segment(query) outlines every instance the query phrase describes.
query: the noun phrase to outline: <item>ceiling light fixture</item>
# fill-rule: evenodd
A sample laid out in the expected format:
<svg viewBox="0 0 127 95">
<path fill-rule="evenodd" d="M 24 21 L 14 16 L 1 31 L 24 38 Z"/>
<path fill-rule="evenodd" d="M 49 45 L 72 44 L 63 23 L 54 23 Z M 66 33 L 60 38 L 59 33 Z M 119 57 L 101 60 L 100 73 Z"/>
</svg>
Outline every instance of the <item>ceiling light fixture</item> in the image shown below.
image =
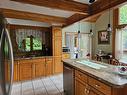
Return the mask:
<svg viewBox="0 0 127 95">
<path fill-rule="evenodd" d="M 113 31 L 112 30 L 110 22 L 110 0 L 109 1 L 109 22 L 107 27 L 107 31 L 109 32 Z"/>
<path fill-rule="evenodd" d="M 92 26 L 92 22 L 91 24 L 90 35 L 91 36 L 93 36 Z"/>
<path fill-rule="evenodd" d="M 89 3 L 91 3 L 95 2 L 95 0 L 89 0 Z"/>
</svg>

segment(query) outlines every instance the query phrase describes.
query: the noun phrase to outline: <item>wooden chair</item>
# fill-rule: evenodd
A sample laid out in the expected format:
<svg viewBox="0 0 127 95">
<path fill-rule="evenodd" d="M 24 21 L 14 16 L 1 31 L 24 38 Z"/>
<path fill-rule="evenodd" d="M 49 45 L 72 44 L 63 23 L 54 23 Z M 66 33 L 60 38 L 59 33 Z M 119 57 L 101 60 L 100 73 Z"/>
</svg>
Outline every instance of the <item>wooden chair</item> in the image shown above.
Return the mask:
<svg viewBox="0 0 127 95">
<path fill-rule="evenodd" d="M 120 65 L 120 63 L 117 59 L 113 58 L 112 58 L 109 60 L 109 64 L 114 65 Z"/>
<path fill-rule="evenodd" d="M 95 58 L 96 61 L 101 61 L 101 57 L 99 57 L 96 53 Z"/>
</svg>

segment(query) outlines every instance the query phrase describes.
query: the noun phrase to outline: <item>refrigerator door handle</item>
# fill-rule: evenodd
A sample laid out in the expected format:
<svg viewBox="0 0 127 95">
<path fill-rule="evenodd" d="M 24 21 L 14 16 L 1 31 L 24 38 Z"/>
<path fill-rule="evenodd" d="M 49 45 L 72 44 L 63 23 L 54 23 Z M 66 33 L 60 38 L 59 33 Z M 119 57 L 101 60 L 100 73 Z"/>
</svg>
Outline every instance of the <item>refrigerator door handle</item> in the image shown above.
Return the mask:
<svg viewBox="0 0 127 95">
<path fill-rule="evenodd" d="M 8 29 L 5 28 L 5 32 L 7 39 L 7 40 L 9 44 L 10 49 L 10 53 L 11 57 L 10 55 L 11 59 L 11 69 L 10 67 L 11 71 L 10 73 L 11 75 L 10 80 L 11 78 L 10 82 L 9 93 L 11 93 L 11 87 L 13 80 L 13 76 L 14 68 L 14 64 L 13 51 L 11 40 Z"/>
</svg>

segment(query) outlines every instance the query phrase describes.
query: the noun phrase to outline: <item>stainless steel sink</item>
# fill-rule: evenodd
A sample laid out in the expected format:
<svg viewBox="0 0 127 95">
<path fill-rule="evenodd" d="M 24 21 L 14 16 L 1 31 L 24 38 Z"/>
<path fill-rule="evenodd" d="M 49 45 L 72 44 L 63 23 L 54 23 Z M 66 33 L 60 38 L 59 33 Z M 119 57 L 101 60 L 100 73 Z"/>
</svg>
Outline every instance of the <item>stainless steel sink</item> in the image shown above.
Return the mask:
<svg viewBox="0 0 127 95">
<path fill-rule="evenodd" d="M 100 64 L 95 63 L 95 62 L 84 60 L 79 60 L 81 61 L 76 61 L 77 63 L 82 64 L 95 69 L 107 68 L 107 66 Z"/>
</svg>

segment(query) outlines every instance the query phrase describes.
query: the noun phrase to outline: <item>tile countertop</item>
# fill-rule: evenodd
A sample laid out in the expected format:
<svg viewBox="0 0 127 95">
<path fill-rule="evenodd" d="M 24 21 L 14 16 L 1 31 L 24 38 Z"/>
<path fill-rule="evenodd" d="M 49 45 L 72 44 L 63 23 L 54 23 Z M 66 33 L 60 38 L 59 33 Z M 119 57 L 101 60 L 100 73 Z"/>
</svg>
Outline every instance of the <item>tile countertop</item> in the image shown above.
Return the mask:
<svg viewBox="0 0 127 95">
<path fill-rule="evenodd" d="M 127 75 L 126 73 L 126 75 L 121 75 L 113 72 L 114 68 L 118 67 L 119 66 L 115 66 L 104 63 L 99 62 L 91 60 L 89 61 L 92 62 L 90 61 L 95 62 L 101 64 L 107 67 L 108 68 L 95 69 L 85 65 L 81 64 L 75 61 L 85 60 L 87 59 L 64 59 L 66 60 L 61 60 L 65 63 L 63 64 L 67 64 L 73 67 L 74 68 L 79 70 L 83 72 L 92 77 L 96 78 L 98 80 L 102 81 L 107 84 L 111 86 L 119 87 L 123 87 L 123 86 L 127 85 Z M 126 72 L 127 73 L 127 70 Z"/>
</svg>

